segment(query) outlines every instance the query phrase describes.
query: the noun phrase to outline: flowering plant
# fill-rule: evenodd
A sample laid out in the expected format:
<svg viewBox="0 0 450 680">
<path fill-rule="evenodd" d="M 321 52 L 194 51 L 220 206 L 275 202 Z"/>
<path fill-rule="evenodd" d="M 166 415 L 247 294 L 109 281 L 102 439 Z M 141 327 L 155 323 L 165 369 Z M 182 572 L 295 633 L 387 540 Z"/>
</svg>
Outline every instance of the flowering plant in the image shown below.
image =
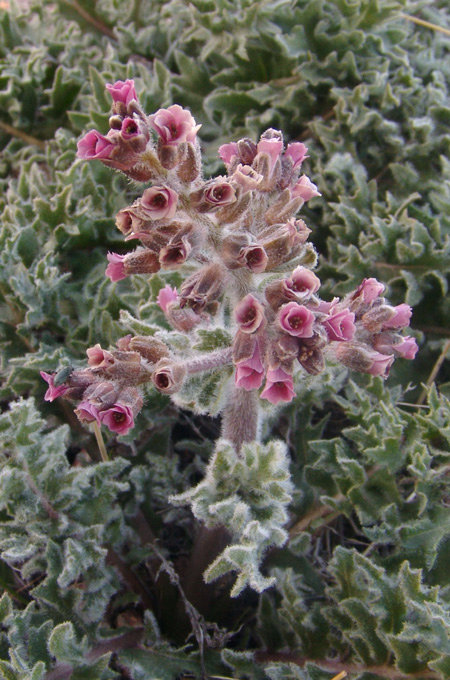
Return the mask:
<svg viewBox="0 0 450 680">
<path fill-rule="evenodd" d="M 282 132 L 269 128 L 257 142 L 247 138 L 221 145 L 218 152 L 226 168 L 226 175 L 204 180 L 197 124 L 190 112 L 175 104 L 148 116 L 140 106 L 132 79 L 106 85 L 113 100 L 109 131 L 105 137 L 93 129 L 78 142 L 78 157 L 98 161 L 125 173 L 129 178 L 149 183 L 133 204 L 120 210 L 115 221 L 126 242 L 139 241 L 140 245 L 126 253 L 108 252 L 106 274 L 114 283 L 137 274 L 150 276 L 179 270 L 184 277 L 178 291 L 168 283 L 158 291 L 157 302 L 172 332 L 162 326 L 149 335 L 126 335 L 118 340 L 115 348 L 105 349 L 98 344 L 87 349 L 88 367 L 54 375 L 41 372 L 49 387 L 44 398 L 50 402 L 58 396 L 79 402 L 75 412 L 81 422 L 104 425 L 119 436 L 129 433 L 144 402 L 143 389 L 147 384 L 184 406 L 222 414 L 222 441 L 217 451 L 231 443 L 239 459 L 244 444 L 258 441 L 260 402 L 265 400 L 274 406 L 295 399 L 295 381 L 323 372 L 327 363 L 340 364 L 354 370 L 386 378 L 396 356 L 412 360 L 418 350 L 414 338 L 401 334 L 411 319 L 411 308 L 404 303 L 393 307 L 383 296 L 385 286 L 374 278 L 367 278 L 345 296 L 326 301 L 319 296 L 321 281 L 313 271 L 318 255 L 308 239 L 311 231 L 297 214 L 305 203 L 321 194 L 301 169 L 308 152 L 303 142 L 284 143 Z M 193 376 L 215 374 L 214 392 L 220 397 L 214 407 L 196 404 Z M 284 478 L 278 530 L 262 543 L 264 549 L 286 538 L 281 526 L 290 497 L 290 480 Z M 260 591 L 268 585 L 253 563 L 252 570 L 233 590 L 236 595 L 247 582 Z M 198 348 L 202 331 L 214 337 L 220 331 L 220 346 L 206 351 Z M 187 492 L 173 502 L 190 501 L 198 518 L 211 522 Z M 178 339 L 184 337 L 182 355 L 173 348 L 174 335 Z M 285 454 L 277 453 L 279 468 L 286 470 Z M 211 466 L 217 465 L 217 452 Z"/>
</svg>

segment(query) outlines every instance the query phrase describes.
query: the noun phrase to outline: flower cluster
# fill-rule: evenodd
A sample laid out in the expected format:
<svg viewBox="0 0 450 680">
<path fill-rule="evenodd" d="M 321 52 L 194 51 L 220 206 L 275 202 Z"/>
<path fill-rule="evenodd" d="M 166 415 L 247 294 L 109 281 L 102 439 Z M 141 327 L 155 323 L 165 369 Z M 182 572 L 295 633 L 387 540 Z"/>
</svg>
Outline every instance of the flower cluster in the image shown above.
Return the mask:
<svg viewBox="0 0 450 680">
<path fill-rule="evenodd" d="M 49 384 L 46 399 L 62 396 L 80 400 L 76 413 L 81 420 L 102 422 L 118 434 L 128 431 L 143 401 L 139 386 L 150 381 L 159 390 L 170 395 L 180 389 L 186 376 L 233 362 L 235 387 L 245 390 L 262 389 L 260 397 L 274 404 L 295 397 L 293 373 L 297 363 L 310 375 L 322 372 L 328 357 L 355 370 L 386 377 L 396 356 L 412 360 L 418 348 L 414 339 L 399 332 L 410 323 L 411 310 L 408 305 L 391 306 L 382 295 L 385 287 L 374 278 L 365 279 L 357 289 L 341 299 L 326 302 L 319 297 L 320 280 L 310 267 L 315 263 L 315 250 L 308 241 L 310 230 L 297 214 L 304 203 L 321 194 L 301 169 L 308 150 L 302 142 L 285 143 L 281 131 L 267 129 L 257 142 L 247 138 L 220 146 L 219 152 L 227 173 L 213 179 L 202 179 L 198 126 L 190 112 L 175 104 L 147 116 L 138 103 L 133 80 L 106 85 L 113 100 L 109 131 L 105 137 L 93 129 L 78 142 L 78 157 L 98 160 L 136 180 L 151 182 L 133 204 L 119 211 L 115 222 L 125 241 L 141 242 L 133 251 L 107 254 L 106 274 L 114 283 L 134 274 L 151 275 L 159 271 L 181 269 L 189 261 L 189 273 L 177 291 L 168 284 L 160 290 L 157 301 L 172 328 L 190 335 L 198 328 L 225 322 L 233 334 L 232 345 L 227 349 L 178 359 L 159 339 L 126 336 L 111 353 L 97 346 L 88 349 L 88 368 L 73 373 L 62 383 L 44 372 L 43 376 Z"/>
</svg>

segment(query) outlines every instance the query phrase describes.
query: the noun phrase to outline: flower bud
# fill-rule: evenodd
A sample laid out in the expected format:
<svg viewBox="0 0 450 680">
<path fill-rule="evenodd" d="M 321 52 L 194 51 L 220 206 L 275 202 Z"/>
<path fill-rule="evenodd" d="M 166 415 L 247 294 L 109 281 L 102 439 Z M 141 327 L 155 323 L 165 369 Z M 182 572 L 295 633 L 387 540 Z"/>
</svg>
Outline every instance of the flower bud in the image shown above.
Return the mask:
<svg viewBox="0 0 450 680">
<path fill-rule="evenodd" d="M 225 270 L 222 264 L 218 262 L 213 262 L 212 264 L 203 266 L 200 270 L 192 275 L 181 285 L 180 292 L 180 307 L 184 307 L 187 303 L 194 311 L 198 312 L 205 308 L 208 304 L 220 296 L 223 290 L 225 282 Z"/>
<path fill-rule="evenodd" d="M 88 365 L 94 368 L 103 368 L 114 363 L 114 358 L 112 354 L 108 351 L 101 348 L 100 344 L 97 343 L 96 345 L 86 350 L 86 353 L 88 357 Z"/>
<path fill-rule="evenodd" d="M 297 357 L 299 362 L 308 373 L 312 375 L 316 375 L 322 372 L 325 366 L 324 356 L 322 350 L 317 347 L 309 347 L 301 341 Z"/>
<path fill-rule="evenodd" d="M 201 167 L 201 157 L 198 148 L 192 142 L 187 142 L 180 145 L 178 151 L 178 156 L 179 160 L 176 172 L 178 177 L 182 182 L 189 183 L 194 181 L 200 173 Z"/>
<path fill-rule="evenodd" d="M 157 254 L 153 251 L 146 248 L 137 248 L 136 250 L 125 255 L 120 255 L 116 253 L 108 253 L 107 258 L 109 263 L 105 272 L 108 277 L 114 282 L 121 280 L 132 274 L 151 274 L 159 271 L 160 265 Z"/>
<path fill-rule="evenodd" d="M 257 153 L 257 145 L 251 139 L 247 138 L 241 138 L 237 143 L 237 147 L 238 151 L 239 159 L 242 164 L 251 166 L 255 157 Z"/>
<path fill-rule="evenodd" d="M 178 391 L 181 387 L 184 381 L 186 374 L 186 369 L 183 365 L 168 358 L 162 358 L 155 366 L 152 375 L 152 381 L 157 390 L 165 394 L 172 394 Z"/>
<path fill-rule="evenodd" d="M 169 351 L 166 345 L 162 341 L 150 336 L 135 336 L 129 339 L 129 350 L 140 354 L 145 359 L 152 364 L 157 363 L 160 359 L 169 355 Z"/>
<path fill-rule="evenodd" d="M 265 221 L 270 225 L 287 221 L 295 215 L 302 206 L 304 201 L 301 197 L 291 197 L 291 193 L 289 189 L 286 189 L 280 193 L 278 197 L 270 206 L 264 214 Z"/>
</svg>

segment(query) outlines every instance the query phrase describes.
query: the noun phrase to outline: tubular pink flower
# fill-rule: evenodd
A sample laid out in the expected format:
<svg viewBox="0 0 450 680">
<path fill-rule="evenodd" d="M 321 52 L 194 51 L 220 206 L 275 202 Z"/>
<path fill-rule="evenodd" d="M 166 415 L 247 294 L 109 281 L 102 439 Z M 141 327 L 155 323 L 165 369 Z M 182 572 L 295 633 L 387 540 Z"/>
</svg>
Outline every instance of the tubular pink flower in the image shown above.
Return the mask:
<svg viewBox="0 0 450 680">
<path fill-rule="evenodd" d="M 290 302 L 282 306 L 278 314 L 278 323 L 282 330 L 290 335 L 301 338 L 313 337 L 313 325 L 315 318 L 314 314 L 306 307 L 295 302 Z"/>
<path fill-rule="evenodd" d="M 297 293 L 306 294 L 310 295 L 316 293 L 321 284 L 320 279 L 310 270 L 305 267 L 298 266 L 293 272 L 289 279 L 286 280 L 286 284 L 289 289 Z"/>
<path fill-rule="evenodd" d="M 115 144 L 111 142 L 111 140 L 101 134 L 96 130 L 92 130 L 78 141 L 77 148 L 77 156 L 82 159 L 93 160 L 91 159 L 109 160 L 115 148 Z"/>
<path fill-rule="evenodd" d="M 365 278 L 362 282 L 351 296 L 351 300 L 356 300 L 354 299 L 360 298 L 363 303 L 367 304 L 371 303 L 384 292 L 385 288 L 384 284 L 380 283 L 374 278 Z"/>
<path fill-rule="evenodd" d="M 157 298 L 157 302 L 160 307 L 164 313 L 166 313 L 169 305 L 173 303 L 177 303 L 179 298 L 176 288 L 172 288 L 168 283 L 164 288 L 160 289 Z"/>
<path fill-rule="evenodd" d="M 127 106 L 132 99 L 137 100 L 137 96 L 134 84 L 134 80 L 129 79 L 125 81 L 118 80 L 113 84 L 109 83 L 105 86 L 107 90 L 111 96 L 114 102 L 121 102 Z"/>
<path fill-rule="evenodd" d="M 395 306 L 394 309 L 396 313 L 390 320 L 383 323 L 383 328 L 401 328 L 405 327 L 409 325 L 412 314 L 412 310 L 410 306 L 405 303 Z"/>
<path fill-rule="evenodd" d="M 119 281 L 127 277 L 127 273 L 125 271 L 124 260 L 127 255 L 121 255 L 117 253 L 107 252 L 107 258 L 109 263 L 105 271 L 106 276 L 107 276 L 114 282 Z"/>
<path fill-rule="evenodd" d="M 235 317 L 241 331 L 248 333 L 253 333 L 259 329 L 265 318 L 263 306 L 260 303 L 253 295 L 249 294 L 238 303 L 235 309 Z"/>
<path fill-rule="evenodd" d="M 260 396 L 274 405 L 282 401 L 286 402 L 290 402 L 295 395 L 292 376 L 280 367 L 275 369 L 269 369 L 267 372 L 266 383 L 263 391 Z"/>
<path fill-rule="evenodd" d="M 394 355 L 385 355 L 375 351 L 373 351 L 368 354 L 371 360 L 371 364 L 368 368 L 366 372 L 372 375 L 387 378 L 391 366 L 394 360 Z"/>
<path fill-rule="evenodd" d="M 354 336 L 356 328 L 354 324 L 355 314 L 346 309 L 343 310 L 331 315 L 322 322 L 327 332 L 328 337 L 330 341 L 350 341 Z"/>
<path fill-rule="evenodd" d="M 405 359 L 411 360 L 415 358 L 418 348 L 415 338 L 409 336 L 405 336 L 401 341 L 393 345 L 392 348 L 396 354 Z"/>
<path fill-rule="evenodd" d="M 263 138 L 258 142 L 257 147 L 257 153 L 264 153 L 268 155 L 270 159 L 270 170 L 272 171 L 274 167 L 276 162 L 280 156 L 283 149 L 283 141 L 279 139 L 274 138 L 270 139 Z"/>
<path fill-rule="evenodd" d="M 102 349 L 99 343 L 98 343 L 92 347 L 87 349 L 86 353 L 88 357 L 88 365 L 94 367 L 105 367 L 114 363 L 114 358 L 112 354 L 108 351 Z"/>
<path fill-rule="evenodd" d="M 145 190 L 142 196 L 140 205 L 152 220 L 169 219 L 173 218 L 177 210 L 178 194 L 173 190 L 168 187 L 153 186 Z"/>
<path fill-rule="evenodd" d="M 225 165 L 231 165 L 234 160 L 235 159 L 239 158 L 239 152 L 237 143 L 231 142 L 220 146 L 218 150 L 218 154 Z"/>
<path fill-rule="evenodd" d="M 288 145 L 284 155 L 286 157 L 288 157 L 292 159 L 294 169 L 301 166 L 302 162 L 308 157 L 307 153 L 308 149 L 303 143 L 299 142 L 294 142 Z"/>
<path fill-rule="evenodd" d="M 127 434 L 130 429 L 134 426 L 134 418 L 132 409 L 128 405 L 117 403 L 109 408 L 99 413 L 100 422 L 108 427 L 112 432 L 116 432 L 118 434 Z"/>
<path fill-rule="evenodd" d="M 310 181 L 306 175 L 302 175 L 298 181 L 292 189 L 292 197 L 301 197 L 305 202 L 316 196 L 321 196 L 320 192 L 317 190 L 317 186 Z"/>
<path fill-rule="evenodd" d="M 264 379 L 264 367 L 261 358 L 260 350 L 258 341 L 256 341 L 254 345 L 254 350 L 252 356 L 249 358 L 236 363 L 235 385 L 246 390 L 259 389 Z"/>
<path fill-rule="evenodd" d="M 100 415 L 97 407 L 92 403 L 87 400 L 83 400 L 74 411 L 80 421 L 87 422 L 95 422 L 100 423 Z"/>
<path fill-rule="evenodd" d="M 189 111 L 176 104 L 164 109 L 160 109 L 154 114 L 149 116 L 149 123 L 153 129 L 157 132 L 163 144 L 168 145 L 176 145 L 182 142 L 193 142 L 201 125 L 196 125 L 195 120 Z"/>
<path fill-rule="evenodd" d="M 53 401 L 60 396 L 62 396 L 66 393 L 69 388 L 65 385 L 55 386 L 54 382 L 56 374 L 49 374 L 41 370 L 40 374 L 44 381 L 46 381 L 49 386 L 44 396 L 44 400 L 49 402 Z"/>
</svg>

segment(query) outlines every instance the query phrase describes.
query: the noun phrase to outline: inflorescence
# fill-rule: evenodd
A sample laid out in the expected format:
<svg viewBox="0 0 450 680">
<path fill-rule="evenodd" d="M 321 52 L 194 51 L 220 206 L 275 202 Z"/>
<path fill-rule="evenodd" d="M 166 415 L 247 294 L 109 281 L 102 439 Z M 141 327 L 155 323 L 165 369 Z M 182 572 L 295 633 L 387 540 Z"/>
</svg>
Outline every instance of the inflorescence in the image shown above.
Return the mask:
<svg viewBox="0 0 450 680">
<path fill-rule="evenodd" d="M 413 359 L 418 349 L 414 338 L 400 334 L 409 324 L 412 310 L 407 304 L 391 306 L 383 296 L 384 285 L 373 278 L 364 279 L 355 291 L 326 303 L 318 295 L 321 282 L 312 270 L 317 256 L 308 239 L 311 230 L 296 215 L 305 202 L 321 194 L 300 168 L 308 152 L 303 142 L 284 143 L 281 131 L 268 128 L 257 143 L 248 138 L 222 145 L 218 152 L 226 168 L 226 175 L 205 180 L 202 175 L 200 145 L 197 136 L 199 128 L 190 112 L 175 104 L 148 116 L 141 110 L 132 79 L 105 86 L 113 99 L 109 133 L 105 136 L 93 129 L 78 142 L 78 158 L 99 161 L 134 180 L 150 183 L 140 198 L 117 214 L 116 225 L 127 241 L 136 240 L 141 244 L 128 254 L 108 253 L 107 276 L 114 282 L 134 274 L 152 274 L 180 269 L 189 261 L 189 273 L 178 290 L 167 285 L 160 290 L 157 301 L 172 328 L 187 334 L 223 321 L 225 311 L 234 337 L 231 347 L 179 358 L 156 336 L 124 336 L 110 351 L 96 345 L 87 350 L 88 367 L 71 373 L 41 374 L 49 385 L 44 399 L 51 401 L 60 395 L 79 402 L 75 412 L 81 421 L 102 423 L 115 433 L 127 434 L 143 404 L 142 385 L 151 382 L 158 391 L 168 394 L 177 392 L 189 375 L 234 363 L 234 385 L 245 390 L 261 390 L 260 397 L 274 404 L 291 401 L 295 395 L 293 374 L 296 364 L 313 376 L 323 371 L 327 357 L 355 370 L 386 378 L 395 357 Z"/>
</svg>

